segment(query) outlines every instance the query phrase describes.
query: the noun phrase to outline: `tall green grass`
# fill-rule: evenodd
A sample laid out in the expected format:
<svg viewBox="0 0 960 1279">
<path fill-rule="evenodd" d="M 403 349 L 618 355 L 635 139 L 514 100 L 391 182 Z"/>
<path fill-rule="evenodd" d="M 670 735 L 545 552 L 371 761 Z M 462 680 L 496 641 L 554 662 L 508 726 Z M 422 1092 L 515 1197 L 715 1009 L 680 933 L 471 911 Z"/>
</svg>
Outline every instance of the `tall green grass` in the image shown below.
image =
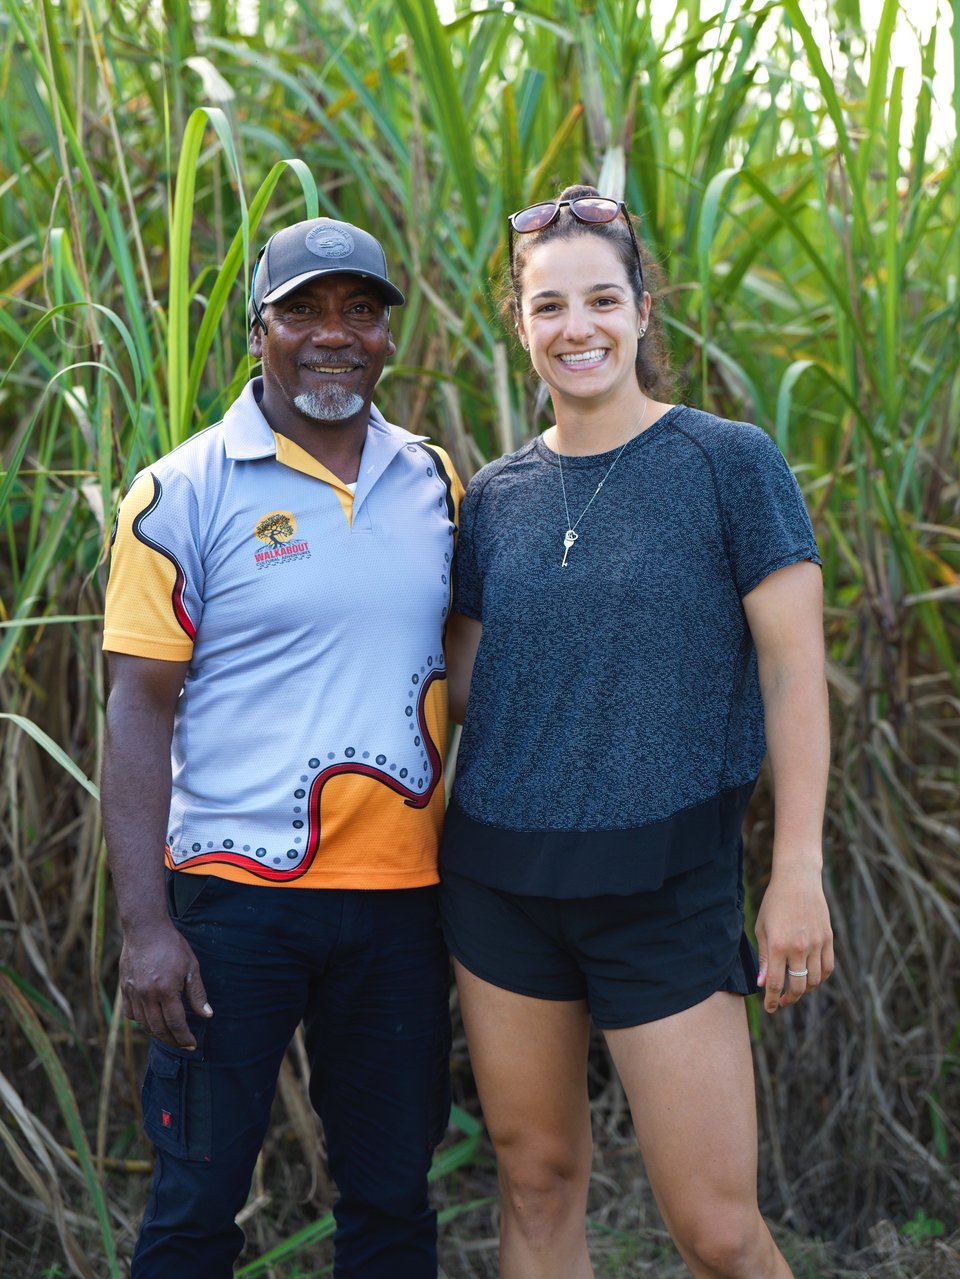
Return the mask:
<svg viewBox="0 0 960 1279">
<path fill-rule="evenodd" d="M 58 1260 L 78 1274 L 111 1274 L 123 1263 L 144 1192 L 136 1090 L 144 1044 L 118 1017 L 115 969 L 118 942 L 93 791 L 102 739 L 103 675 L 98 640 L 108 534 L 119 493 L 143 463 L 219 417 L 246 377 L 245 296 L 255 247 L 284 222 L 323 211 L 360 222 L 378 234 L 410 300 L 392 316 L 398 351 L 378 395 L 389 416 L 448 445 L 464 475 L 545 425 L 536 386 L 497 318 L 494 282 L 505 267 L 505 213 L 580 177 L 627 198 L 669 280 L 661 305 L 689 401 L 764 425 L 788 453 L 807 495 L 823 549 L 835 749 L 825 846 L 840 965 L 832 983 L 788 1019 L 753 1021 L 764 1136 L 764 1203 L 776 1217 L 854 1248 L 881 1222 L 915 1223 L 918 1209 L 954 1231 L 960 1179 L 960 925 L 960 671 L 960 428 L 960 175 L 955 144 L 960 95 L 932 85 L 937 45 L 960 57 L 960 8 L 944 4 L 936 30 L 920 41 L 898 0 L 886 0 L 876 32 L 861 31 L 857 4 L 730 3 L 708 16 L 697 0 L 636 8 L 622 0 L 457 10 L 444 21 L 430 2 L 362 0 L 348 7 L 290 0 L 147 6 L 127 0 L 0 1 L 0 543 L 0 891 L 0 953 L 6 1048 L 0 1108 L 0 1185 L 20 1224 L 20 1243 L 0 1234 L 0 1272 L 29 1275 Z M 306 1225 L 330 1206 L 299 1069 L 288 1070 L 262 1177 L 311 1200 L 276 1236 L 257 1196 L 247 1225 L 260 1255 L 313 1260 L 319 1241 Z M 770 796 L 762 787 L 749 828 L 749 890 L 760 894 L 770 833 Z M 462 1166 L 437 1183 L 442 1206 L 466 1230 L 476 1191 Z M 904 92 L 907 59 L 924 70 L 915 101 Z M 467 1072 L 457 1067 L 464 1111 L 477 1111 Z"/>
</svg>

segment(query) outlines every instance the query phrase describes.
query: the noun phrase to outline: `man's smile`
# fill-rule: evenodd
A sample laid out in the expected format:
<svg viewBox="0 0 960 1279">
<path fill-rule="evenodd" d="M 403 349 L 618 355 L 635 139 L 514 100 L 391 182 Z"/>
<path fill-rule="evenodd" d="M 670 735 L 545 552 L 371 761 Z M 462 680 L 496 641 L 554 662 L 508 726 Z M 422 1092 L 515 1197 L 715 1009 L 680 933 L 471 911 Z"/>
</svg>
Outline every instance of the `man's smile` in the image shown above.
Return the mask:
<svg viewBox="0 0 960 1279">
<path fill-rule="evenodd" d="M 352 372 L 365 367 L 364 363 L 360 361 L 355 361 L 348 363 L 328 363 L 316 361 L 302 361 L 300 366 L 311 372 L 334 375 Z"/>
</svg>

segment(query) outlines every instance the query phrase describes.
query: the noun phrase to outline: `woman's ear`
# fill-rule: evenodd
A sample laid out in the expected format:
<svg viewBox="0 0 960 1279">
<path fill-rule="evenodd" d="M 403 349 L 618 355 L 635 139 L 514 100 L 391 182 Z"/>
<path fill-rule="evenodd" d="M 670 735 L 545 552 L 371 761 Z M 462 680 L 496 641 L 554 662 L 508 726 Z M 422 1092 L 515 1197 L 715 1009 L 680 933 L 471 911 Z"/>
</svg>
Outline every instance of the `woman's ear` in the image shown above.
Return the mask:
<svg viewBox="0 0 960 1279">
<path fill-rule="evenodd" d="M 638 336 L 641 338 L 649 326 L 652 300 L 651 296 L 649 292 L 644 291 L 642 306 L 638 308 L 639 313 L 638 318 Z"/>
</svg>

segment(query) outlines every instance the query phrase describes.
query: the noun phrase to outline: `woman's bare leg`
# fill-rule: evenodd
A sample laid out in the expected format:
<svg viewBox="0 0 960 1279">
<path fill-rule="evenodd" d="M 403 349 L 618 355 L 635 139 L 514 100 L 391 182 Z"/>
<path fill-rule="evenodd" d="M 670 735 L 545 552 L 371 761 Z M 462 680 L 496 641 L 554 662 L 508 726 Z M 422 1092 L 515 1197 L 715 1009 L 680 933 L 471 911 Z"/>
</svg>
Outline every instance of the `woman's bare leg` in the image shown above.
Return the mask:
<svg viewBox="0 0 960 1279">
<path fill-rule="evenodd" d="M 604 1032 L 611 1054 L 626 1091 L 647 1173 L 667 1227 L 695 1279 L 790 1279 L 791 1272 L 768 1231 L 757 1204 L 757 1133 L 754 1077 L 743 998 L 720 992 L 693 1008 L 644 1026 Z"/>
<path fill-rule="evenodd" d="M 501 1279 L 593 1279 L 585 1238 L 585 1210 L 592 1159 L 592 1141 L 586 1073 L 590 1021 L 585 1002 L 540 1000 L 508 992 L 481 980 L 455 961 L 461 1011 L 485 1122 L 496 1150 L 501 1194 Z"/>
</svg>

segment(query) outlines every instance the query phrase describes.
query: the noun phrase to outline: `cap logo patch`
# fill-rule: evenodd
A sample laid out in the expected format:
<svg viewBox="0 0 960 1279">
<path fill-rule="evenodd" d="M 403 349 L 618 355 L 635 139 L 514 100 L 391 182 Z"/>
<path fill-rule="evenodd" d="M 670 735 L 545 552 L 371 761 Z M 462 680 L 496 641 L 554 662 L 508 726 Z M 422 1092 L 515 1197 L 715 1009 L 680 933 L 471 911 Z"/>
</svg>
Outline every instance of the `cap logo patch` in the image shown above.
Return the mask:
<svg viewBox="0 0 960 1279">
<path fill-rule="evenodd" d="M 352 255 L 355 246 L 353 237 L 345 230 L 333 227 L 314 227 L 306 235 L 305 246 L 309 251 L 320 258 L 341 259 Z"/>
</svg>

